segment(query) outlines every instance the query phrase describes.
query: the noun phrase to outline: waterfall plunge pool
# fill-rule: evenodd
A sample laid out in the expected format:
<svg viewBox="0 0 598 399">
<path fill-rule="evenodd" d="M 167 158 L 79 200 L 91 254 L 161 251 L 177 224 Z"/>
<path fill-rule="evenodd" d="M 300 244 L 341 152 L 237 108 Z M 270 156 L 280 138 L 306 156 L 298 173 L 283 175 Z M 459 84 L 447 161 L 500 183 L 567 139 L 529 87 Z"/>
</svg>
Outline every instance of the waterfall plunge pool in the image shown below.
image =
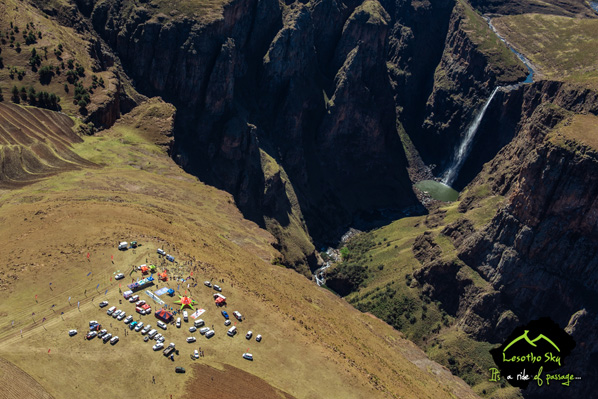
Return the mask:
<svg viewBox="0 0 598 399">
<path fill-rule="evenodd" d="M 422 191 L 427 192 L 432 198 L 440 201 L 449 202 L 453 202 L 457 200 L 459 194 L 457 191 L 445 184 L 437 181 L 431 180 L 424 180 L 415 184 L 415 187 Z"/>
</svg>

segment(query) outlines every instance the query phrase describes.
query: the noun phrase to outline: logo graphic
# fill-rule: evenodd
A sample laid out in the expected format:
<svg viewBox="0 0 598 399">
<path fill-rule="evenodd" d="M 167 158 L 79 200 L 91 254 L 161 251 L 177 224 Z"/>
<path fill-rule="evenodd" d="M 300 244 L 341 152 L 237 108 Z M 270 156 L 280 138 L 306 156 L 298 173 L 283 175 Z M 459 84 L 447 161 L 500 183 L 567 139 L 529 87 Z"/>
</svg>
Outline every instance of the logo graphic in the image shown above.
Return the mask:
<svg viewBox="0 0 598 399">
<path fill-rule="evenodd" d="M 497 368 L 490 368 L 490 381 L 500 381 L 501 377 L 506 379 L 513 386 L 524 389 L 533 381 L 539 386 L 556 382 L 566 386 L 572 381 L 580 378 L 568 373 L 551 373 L 563 366 L 565 358 L 569 355 L 576 344 L 572 337 L 568 334 L 549 318 L 543 318 L 532 321 L 526 325 L 516 328 L 501 346 L 490 351 Z"/>
</svg>

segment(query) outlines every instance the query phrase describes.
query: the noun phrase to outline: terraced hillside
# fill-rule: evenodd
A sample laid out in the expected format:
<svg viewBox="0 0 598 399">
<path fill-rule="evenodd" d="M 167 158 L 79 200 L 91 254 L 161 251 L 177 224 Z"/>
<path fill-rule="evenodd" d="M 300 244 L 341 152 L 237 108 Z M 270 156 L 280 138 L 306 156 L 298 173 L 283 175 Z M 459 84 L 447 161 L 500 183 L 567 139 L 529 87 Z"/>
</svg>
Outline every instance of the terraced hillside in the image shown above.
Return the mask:
<svg viewBox="0 0 598 399">
<path fill-rule="evenodd" d="M 72 144 L 83 141 L 73 130 L 74 124 L 72 119 L 63 114 L 56 112 L 33 107 L 25 107 L 12 104 L 0 103 L 0 187 L 12 187 L 30 183 L 59 172 L 77 169 L 83 166 L 94 168 L 94 164 L 77 155 L 72 149 Z"/>
</svg>

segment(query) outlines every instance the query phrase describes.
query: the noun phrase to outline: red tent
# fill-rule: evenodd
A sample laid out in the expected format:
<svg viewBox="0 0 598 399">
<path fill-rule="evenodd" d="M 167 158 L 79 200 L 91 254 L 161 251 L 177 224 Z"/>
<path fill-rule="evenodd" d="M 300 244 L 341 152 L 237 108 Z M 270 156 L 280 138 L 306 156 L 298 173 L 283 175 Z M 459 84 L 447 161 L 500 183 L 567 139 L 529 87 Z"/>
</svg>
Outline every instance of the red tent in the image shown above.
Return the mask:
<svg viewBox="0 0 598 399">
<path fill-rule="evenodd" d="M 144 274 L 148 274 L 146 273 L 150 270 L 149 269 L 148 267 L 144 265 L 145 266 L 141 266 L 141 272 Z"/>
<path fill-rule="evenodd" d="M 141 306 L 143 310 L 151 309 L 151 306 L 150 305 L 146 303 L 147 304 L 145 304 Z"/>
<path fill-rule="evenodd" d="M 155 312 L 155 317 L 167 323 L 169 323 L 172 321 L 173 317 L 173 315 L 169 312 L 163 309 L 161 309 Z"/>
</svg>

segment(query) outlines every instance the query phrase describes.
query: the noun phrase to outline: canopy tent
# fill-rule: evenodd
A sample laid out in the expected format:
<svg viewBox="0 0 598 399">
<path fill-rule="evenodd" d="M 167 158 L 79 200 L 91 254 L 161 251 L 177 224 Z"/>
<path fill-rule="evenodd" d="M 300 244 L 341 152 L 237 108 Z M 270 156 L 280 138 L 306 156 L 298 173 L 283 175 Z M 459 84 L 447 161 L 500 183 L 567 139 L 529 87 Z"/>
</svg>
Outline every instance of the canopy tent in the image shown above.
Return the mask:
<svg viewBox="0 0 598 399">
<path fill-rule="evenodd" d="M 149 269 L 152 273 L 156 272 L 156 266 L 154 265 L 149 265 Z"/>
<path fill-rule="evenodd" d="M 164 281 L 168 281 L 168 277 L 166 271 L 163 272 L 158 275 L 159 279 L 159 280 Z"/>
<path fill-rule="evenodd" d="M 168 289 L 167 294 L 172 297 L 174 296 L 175 292 L 175 290 L 173 289 Z"/>
<path fill-rule="evenodd" d="M 226 303 L 226 299 L 223 297 L 217 297 L 215 300 L 215 304 L 221 306 L 219 305 L 224 305 L 222 304 Z"/>
<path fill-rule="evenodd" d="M 173 315 L 169 312 L 164 309 L 161 309 L 155 312 L 155 317 L 167 323 L 169 323 L 172 321 L 173 317 Z"/>
<path fill-rule="evenodd" d="M 191 298 L 186 296 L 179 296 L 179 298 L 181 298 L 173 303 L 180 304 L 181 306 L 180 310 L 181 310 L 186 307 L 189 307 L 194 310 L 193 305 L 196 304 L 197 304 L 197 302 Z"/>
<path fill-rule="evenodd" d="M 149 270 L 149 268 L 147 266 L 143 265 L 140 269 L 143 274 L 147 274 Z"/>
</svg>

